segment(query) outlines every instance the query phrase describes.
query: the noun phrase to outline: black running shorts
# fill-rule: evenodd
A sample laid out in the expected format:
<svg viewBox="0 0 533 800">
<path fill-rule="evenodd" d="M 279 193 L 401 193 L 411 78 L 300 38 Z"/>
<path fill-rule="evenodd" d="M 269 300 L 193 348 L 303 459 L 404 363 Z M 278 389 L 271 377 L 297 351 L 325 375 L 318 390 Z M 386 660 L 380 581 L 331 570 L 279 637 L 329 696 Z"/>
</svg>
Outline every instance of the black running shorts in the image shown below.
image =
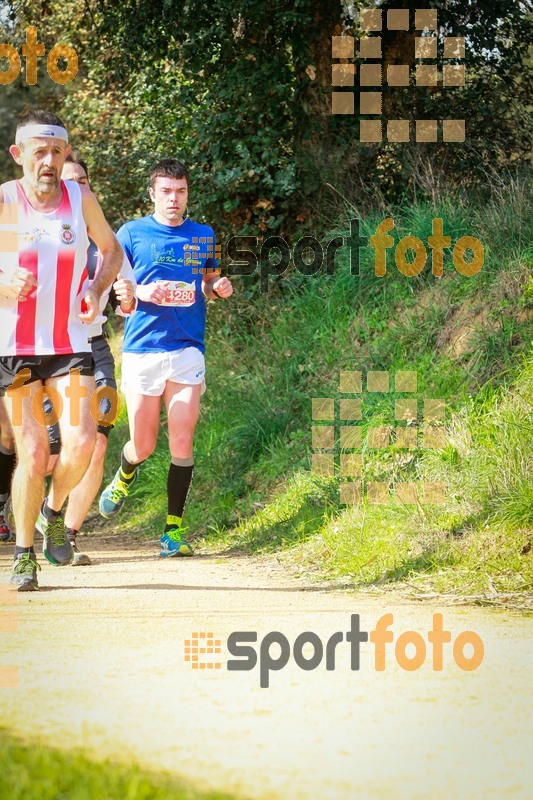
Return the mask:
<svg viewBox="0 0 533 800">
<path fill-rule="evenodd" d="M 71 369 L 78 369 L 81 375 L 92 376 L 94 372 L 92 353 L 83 353 L 59 355 L 21 356 L 0 356 L 0 396 L 4 396 L 7 388 L 12 385 L 14 378 L 22 369 L 30 369 L 30 377 L 25 383 L 27 384 L 34 381 L 40 381 L 44 383 L 48 379 L 61 377 L 69 374 Z"/>
<path fill-rule="evenodd" d="M 97 388 L 104 386 L 109 386 L 116 392 L 117 387 L 114 370 L 114 360 L 107 339 L 102 335 L 95 337 L 91 340 L 92 354 L 94 365 L 94 375 Z M 61 446 L 59 423 L 48 427 L 48 432 L 51 454 L 59 454 Z M 100 405 L 100 414 L 105 415 L 111 411 L 111 404 L 108 398 L 102 398 Z M 97 424 L 97 431 L 108 437 L 114 425 Z M 45 413 L 49 413 L 51 409 L 50 401 L 46 400 L 43 406 Z"/>
</svg>

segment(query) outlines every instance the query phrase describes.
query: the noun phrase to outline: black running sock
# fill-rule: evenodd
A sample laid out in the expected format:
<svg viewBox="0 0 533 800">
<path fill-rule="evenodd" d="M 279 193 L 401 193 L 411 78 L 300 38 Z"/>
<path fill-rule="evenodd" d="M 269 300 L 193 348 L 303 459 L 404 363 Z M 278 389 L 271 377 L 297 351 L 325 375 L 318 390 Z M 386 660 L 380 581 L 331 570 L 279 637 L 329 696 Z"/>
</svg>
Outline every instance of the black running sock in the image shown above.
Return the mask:
<svg viewBox="0 0 533 800">
<path fill-rule="evenodd" d="M 123 449 L 121 455 L 121 479 L 127 484 L 131 483 L 134 480 L 136 471 L 142 462 L 140 462 L 133 464 L 127 460 Z"/>
<path fill-rule="evenodd" d="M 15 453 L 7 453 L 0 445 L 0 498 L 5 497 L 0 502 L 5 502 L 10 492 L 13 473 L 16 465 L 16 457 Z"/>
<path fill-rule="evenodd" d="M 193 459 L 183 459 L 173 458 L 169 468 L 167 482 L 168 504 L 168 517 L 165 532 L 176 526 L 170 522 L 168 518 L 173 517 L 182 518 L 194 471 L 194 466 Z"/>
<path fill-rule="evenodd" d="M 29 547 L 23 547 L 15 546 L 15 557 L 14 555 L 15 560 L 20 555 L 26 553 L 30 553 L 34 555 L 35 555 L 34 547 L 33 546 Z"/>
<path fill-rule="evenodd" d="M 44 499 L 41 509 L 41 513 L 42 513 L 46 520 L 52 522 L 56 520 L 61 513 L 61 509 L 57 511 L 51 509 L 47 502 L 47 498 Z"/>
</svg>

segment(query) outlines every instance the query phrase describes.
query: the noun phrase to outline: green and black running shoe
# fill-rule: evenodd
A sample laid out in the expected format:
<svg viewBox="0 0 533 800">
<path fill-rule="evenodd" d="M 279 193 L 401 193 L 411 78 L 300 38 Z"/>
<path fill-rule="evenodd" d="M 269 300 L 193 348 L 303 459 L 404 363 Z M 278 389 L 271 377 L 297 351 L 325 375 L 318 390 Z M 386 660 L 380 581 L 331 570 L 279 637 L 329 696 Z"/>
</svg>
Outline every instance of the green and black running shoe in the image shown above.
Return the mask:
<svg viewBox="0 0 533 800">
<path fill-rule="evenodd" d="M 52 522 L 44 516 L 41 509 L 36 525 L 37 529 L 43 536 L 43 554 L 48 561 L 55 566 L 61 566 L 70 564 L 72 562 L 74 553 L 71 545 L 67 537 L 67 533 L 63 518 L 60 513 Z"/>
<path fill-rule="evenodd" d="M 38 590 L 37 571 L 41 569 L 40 565 L 36 562 L 36 557 L 34 553 L 22 553 L 14 560 L 12 575 L 10 581 L 11 584 L 16 586 L 18 592 Z"/>
</svg>

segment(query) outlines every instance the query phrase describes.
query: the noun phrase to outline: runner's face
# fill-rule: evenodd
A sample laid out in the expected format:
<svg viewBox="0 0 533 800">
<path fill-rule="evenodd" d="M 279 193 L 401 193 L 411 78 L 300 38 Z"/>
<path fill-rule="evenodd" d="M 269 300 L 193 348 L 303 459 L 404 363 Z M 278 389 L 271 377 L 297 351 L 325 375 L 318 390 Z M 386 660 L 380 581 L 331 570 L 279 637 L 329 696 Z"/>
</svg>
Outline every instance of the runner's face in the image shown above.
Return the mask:
<svg viewBox="0 0 533 800">
<path fill-rule="evenodd" d="M 87 175 L 81 164 L 73 162 L 65 161 L 61 175 L 61 180 L 72 180 L 85 185 L 89 185 L 89 183 Z"/>
<path fill-rule="evenodd" d="M 150 195 L 155 207 L 156 214 L 171 223 L 181 222 L 187 206 L 188 194 L 187 182 L 185 178 L 180 179 L 164 177 L 158 177 L 155 182 L 154 189 L 150 188 Z"/>
<path fill-rule="evenodd" d="M 58 189 L 60 182 L 60 177 L 68 150 L 66 142 L 47 138 L 31 138 L 20 148 L 20 162 L 26 179 L 36 191 L 43 194 L 52 193 Z"/>
</svg>

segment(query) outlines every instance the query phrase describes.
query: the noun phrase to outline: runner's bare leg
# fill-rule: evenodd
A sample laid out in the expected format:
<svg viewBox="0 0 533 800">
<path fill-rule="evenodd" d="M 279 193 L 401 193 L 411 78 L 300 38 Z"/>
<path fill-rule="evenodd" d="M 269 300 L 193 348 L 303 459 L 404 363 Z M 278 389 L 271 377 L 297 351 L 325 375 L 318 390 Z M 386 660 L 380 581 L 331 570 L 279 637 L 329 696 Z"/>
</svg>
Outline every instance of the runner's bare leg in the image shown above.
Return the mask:
<svg viewBox="0 0 533 800">
<path fill-rule="evenodd" d="M 76 531 L 80 529 L 100 488 L 103 478 L 105 457 L 107 449 L 107 437 L 98 431 L 95 446 L 88 469 L 80 482 L 70 493 L 65 516 L 65 525 L 68 529 Z"/>
<path fill-rule="evenodd" d="M 7 451 L 13 451 L 15 448 L 15 444 L 13 430 L 10 422 L 8 412 L 4 400 L 0 397 L 0 445 Z"/>
<path fill-rule="evenodd" d="M 145 460 L 152 454 L 156 446 L 160 423 L 161 396 L 151 396 L 141 395 L 130 390 L 126 390 L 126 399 L 130 432 L 130 440 L 125 444 L 124 452 L 127 459 L 132 465 Z"/>
<path fill-rule="evenodd" d="M 32 409 L 32 400 L 36 392 L 42 388 L 42 382 L 35 381 L 17 389 L 11 389 L 6 399 L 6 405 L 13 427 L 18 460 L 12 483 L 12 501 L 15 520 L 17 546 L 27 548 L 33 546 L 35 525 L 44 496 L 44 482 L 49 454 L 49 445 L 46 427 L 35 416 Z M 30 396 L 26 396 L 29 388 Z"/>
<path fill-rule="evenodd" d="M 90 463 L 96 440 L 96 423 L 90 412 L 90 398 L 95 389 L 95 382 L 92 376 L 79 376 L 80 388 L 87 387 L 89 393 L 87 397 L 69 398 L 65 390 L 71 386 L 71 375 L 49 379 L 46 383 L 60 392 L 64 405 L 59 421 L 61 440 L 61 450 L 53 470 L 47 506 L 57 512 L 61 509 L 68 495 L 84 476 Z M 78 407 L 79 409 L 79 424 L 76 424 Z M 71 401 L 74 405 L 71 418 Z"/>
<path fill-rule="evenodd" d="M 167 411 L 169 436 L 169 448 L 172 457 L 185 459 L 193 457 L 193 443 L 194 433 L 200 410 L 201 385 L 187 385 L 167 381 L 163 395 Z"/>
</svg>

